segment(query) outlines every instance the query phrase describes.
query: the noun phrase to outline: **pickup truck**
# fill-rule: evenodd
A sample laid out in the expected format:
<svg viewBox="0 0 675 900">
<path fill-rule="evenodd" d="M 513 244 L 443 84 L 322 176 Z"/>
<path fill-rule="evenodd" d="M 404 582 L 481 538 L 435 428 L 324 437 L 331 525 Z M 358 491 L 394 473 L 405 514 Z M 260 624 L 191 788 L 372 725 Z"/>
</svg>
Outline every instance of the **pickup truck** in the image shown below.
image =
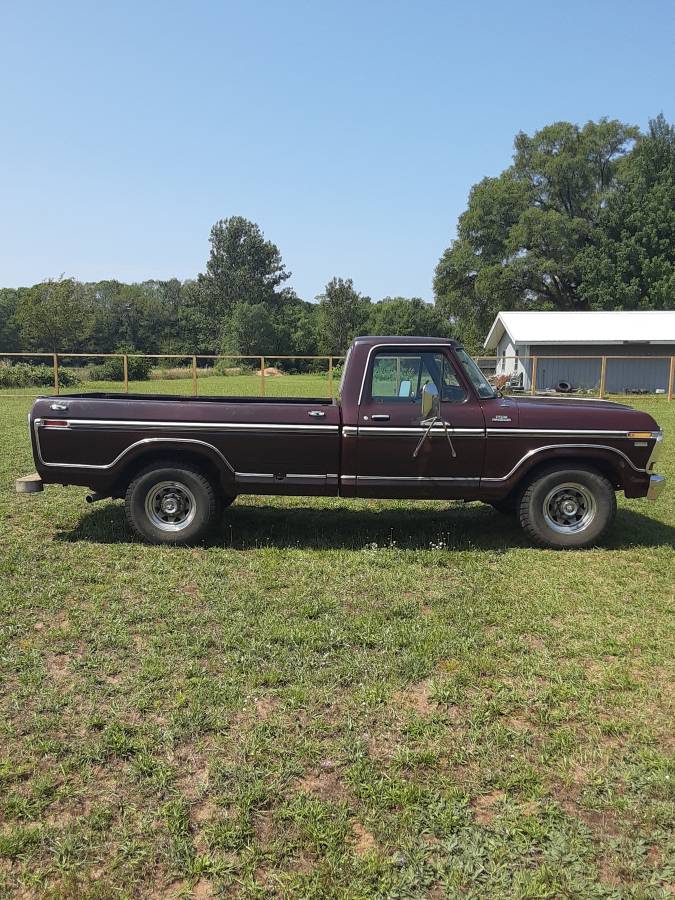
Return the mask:
<svg viewBox="0 0 675 900">
<path fill-rule="evenodd" d="M 89 501 L 123 497 L 129 525 L 140 537 L 152 543 L 183 544 L 198 542 L 238 494 L 262 494 L 481 501 L 516 517 L 534 543 L 553 548 L 579 548 L 597 543 L 615 517 L 617 490 L 632 498 L 657 498 L 665 479 L 653 470 L 664 436 L 652 416 L 614 402 L 549 396 L 512 398 L 499 395 L 460 344 L 451 339 L 370 336 L 354 339 L 345 361 L 338 399 L 184 397 L 137 394 L 85 393 L 37 398 L 28 417 L 36 473 L 17 481 L 17 491 L 35 492 L 52 483 L 87 486 Z"/>
</svg>

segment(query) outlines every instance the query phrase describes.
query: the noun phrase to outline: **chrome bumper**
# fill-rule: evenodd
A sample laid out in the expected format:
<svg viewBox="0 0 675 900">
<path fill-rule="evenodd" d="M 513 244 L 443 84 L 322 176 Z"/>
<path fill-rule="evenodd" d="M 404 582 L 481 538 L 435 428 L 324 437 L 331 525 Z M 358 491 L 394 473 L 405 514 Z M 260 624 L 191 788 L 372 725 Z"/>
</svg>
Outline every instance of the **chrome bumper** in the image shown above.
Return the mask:
<svg viewBox="0 0 675 900">
<path fill-rule="evenodd" d="M 648 491 L 646 496 L 648 500 L 656 500 L 660 495 L 665 487 L 666 481 L 665 477 L 661 475 L 651 475 Z"/>
<path fill-rule="evenodd" d="M 43 482 L 40 476 L 36 472 L 15 480 L 15 489 L 17 493 L 33 493 L 43 491 Z"/>
</svg>

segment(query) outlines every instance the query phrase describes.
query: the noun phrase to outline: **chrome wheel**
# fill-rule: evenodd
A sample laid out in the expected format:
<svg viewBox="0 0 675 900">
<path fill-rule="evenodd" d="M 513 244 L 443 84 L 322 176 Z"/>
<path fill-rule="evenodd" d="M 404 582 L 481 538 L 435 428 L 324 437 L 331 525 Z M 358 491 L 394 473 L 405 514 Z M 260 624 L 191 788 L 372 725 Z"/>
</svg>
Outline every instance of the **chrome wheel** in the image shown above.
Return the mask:
<svg viewBox="0 0 675 900">
<path fill-rule="evenodd" d="M 562 534 L 573 534 L 586 530 L 596 516 L 596 505 L 594 496 L 588 488 L 578 483 L 566 483 L 557 486 L 548 493 L 543 503 L 543 514 L 547 525 L 553 530 Z"/>
<path fill-rule="evenodd" d="M 180 531 L 188 527 L 195 517 L 196 511 L 196 501 L 193 493 L 185 484 L 175 481 L 162 481 L 152 486 L 145 499 L 145 512 L 153 526 L 163 531 L 170 532 Z"/>
</svg>

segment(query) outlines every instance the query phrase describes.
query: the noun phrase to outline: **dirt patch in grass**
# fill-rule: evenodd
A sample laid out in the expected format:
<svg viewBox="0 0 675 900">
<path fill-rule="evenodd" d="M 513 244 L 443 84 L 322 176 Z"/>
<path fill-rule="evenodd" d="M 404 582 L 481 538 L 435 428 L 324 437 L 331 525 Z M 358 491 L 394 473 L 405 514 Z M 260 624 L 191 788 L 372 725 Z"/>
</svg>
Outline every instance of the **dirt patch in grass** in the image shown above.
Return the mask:
<svg viewBox="0 0 675 900">
<path fill-rule="evenodd" d="M 277 698 L 257 698 L 254 702 L 254 707 L 257 718 L 263 721 L 267 720 L 279 706 L 279 702 Z"/>
<path fill-rule="evenodd" d="M 70 657 L 65 654 L 55 654 L 49 653 L 45 659 L 45 667 L 50 677 L 57 683 L 61 684 L 72 677 L 70 670 Z"/>
<path fill-rule="evenodd" d="M 475 819 L 479 824 L 486 825 L 491 823 L 495 817 L 496 813 L 496 808 L 505 797 L 505 792 L 501 790 L 494 790 L 475 799 L 472 804 Z"/>
<path fill-rule="evenodd" d="M 544 640 L 541 636 L 533 634 L 521 635 L 521 642 L 530 650 L 536 652 L 542 652 L 547 648 Z"/>
<path fill-rule="evenodd" d="M 263 848 L 267 847 L 273 842 L 275 834 L 275 826 L 273 817 L 270 812 L 265 812 L 256 817 L 253 823 L 253 829 L 257 840 Z"/>
<path fill-rule="evenodd" d="M 202 752 L 197 751 L 190 746 L 182 746 L 175 751 L 172 762 L 179 774 L 176 779 L 176 786 L 185 799 L 193 802 L 201 799 L 208 787 L 209 781 L 209 758 Z"/>
<path fill-rule="evenodd" d="M 359 822 L 352 822 L 353 848 L 353 852 L 359 856 L 365 855 L 374 851 L 378 848 L 376 840 L 370 831 L 369 831 Z"/>
<path fill-rule="evenodd" d="M 430 714 L 434 709 L 434 705 L 431 699 L 433 691 L 433 683 L 432 679 L 425 679 L 404 690 L 398 691 L 393 695 L 393 699 L 396 704 L 410 708 L 419 715 L 424 716 Z"/>
<path fill-rule="evenodd" d="M 346 800 L 349 796 L 349 792 L 335 771 L 322 770 L 308 773 L 294 783 L 295 792 L 304 792 L 312 794 L 325 801 L 335 801 Z"/>
<path fill-rule="evenodd" d="M 200 825 L 214 818 L 218 812 L 218 808 L 215 803 L 207 799 L 194 804 L 191 808 L 190 813 L 191 820 L 196 824 Z"/>
<path fill-rule="evenodd" d="M 195 900 L 205 900 L 205 898 L 211 898 L 216 896 L 216 892 L 211 882 L 201 877 L 192 888 L 190 895 Z"/>
</svg>

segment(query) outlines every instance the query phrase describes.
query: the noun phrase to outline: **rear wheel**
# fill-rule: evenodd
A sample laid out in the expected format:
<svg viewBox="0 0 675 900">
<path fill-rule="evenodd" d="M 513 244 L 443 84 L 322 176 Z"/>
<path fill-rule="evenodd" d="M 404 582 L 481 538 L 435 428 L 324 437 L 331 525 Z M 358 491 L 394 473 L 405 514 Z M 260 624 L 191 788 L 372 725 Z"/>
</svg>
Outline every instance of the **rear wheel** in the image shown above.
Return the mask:
<svg viewBox="0 0 675 900">
<path fill-rule="evenodd" d="M 595 470 L 586 467 L 572 468 L 560 465 L 543 471 L 532 480 L 523 493 L 518 512 L 521 525 L 527 534 L 539 545 L 559 549 L 583 548 L 597 543 L 609 527 L 616 513 L 616 499 L 613 487 L 605 477 Z"/>
<path fill-rule="evenodd" d="M 125 510 L 128 521 L 133 530 L 146 541 L 155 544 L 185 545 L 194 543 L 204 538 L 217 519 L 223 503 L 210 481 L 198 467 L 189 464 L 169 462 L 155 464 L 140 472 L 129 485 L 125 499 Z"/>
</svg>

